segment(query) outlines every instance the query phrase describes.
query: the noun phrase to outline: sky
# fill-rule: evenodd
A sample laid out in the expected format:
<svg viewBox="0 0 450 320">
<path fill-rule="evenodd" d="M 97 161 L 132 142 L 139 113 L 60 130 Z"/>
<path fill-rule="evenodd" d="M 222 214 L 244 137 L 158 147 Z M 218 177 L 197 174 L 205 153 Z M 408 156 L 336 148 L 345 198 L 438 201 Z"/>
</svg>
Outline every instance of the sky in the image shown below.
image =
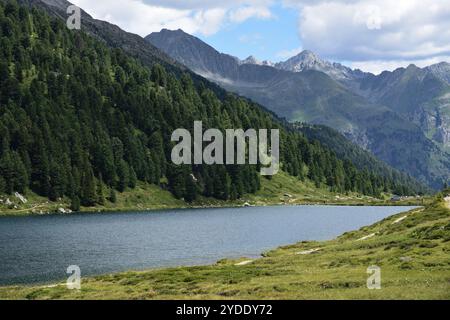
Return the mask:
<svg viewBox="0 0 450 320">
<path fill-rule="evenodd" d="M 227 0 L 223 1 L 211 0 L 72 0 L 71 2 L 79 6 L 96 18 L 116 24 L 126 31 L 144 36 L 165 28 L 172 30 L 181 29 L 198 37 L 221 52 L 227 53 L 243 59 L 251 55 L 255 56 L 258 60 L 281 61 L 293 56 L 305 49 L 311 50 L 325 59 L 377 74 L 385 70 L 392 70 L 412 64 L 422 67 L 443 61 L 450 62 L 450 0 Z"/>
</svg>

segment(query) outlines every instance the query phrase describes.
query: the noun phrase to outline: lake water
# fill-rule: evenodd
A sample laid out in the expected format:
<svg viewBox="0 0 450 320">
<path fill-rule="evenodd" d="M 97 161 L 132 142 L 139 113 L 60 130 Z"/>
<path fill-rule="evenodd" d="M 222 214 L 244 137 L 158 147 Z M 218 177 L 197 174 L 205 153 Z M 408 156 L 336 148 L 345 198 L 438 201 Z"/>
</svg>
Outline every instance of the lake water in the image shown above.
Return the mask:
<svg viewBox="0 0 450 320">
<path fill-rule="evenodd" d="M 215 209 L 172 210 L 142 213 L 133 212 L 122 213 L 81 214 L 66 216 L 11 217 L 0 218 L 0 285 L 48 282 L 67 278 L 66 270 L 69 265 L 77 265 L 81 268 L 82 276 L 95 275 L 121 271 L 185 265 L 197 265 L 213 263 L 222 258 L 257 257 L 266 250 L 306 240 L 324 240 L 331 239 L 341 234 L 376 222 L 391 215 L 412 209 L 412 207 L 343 207 L 321 206 L 288 206 L 286 207 L 262 207 Z"/>
</svg>

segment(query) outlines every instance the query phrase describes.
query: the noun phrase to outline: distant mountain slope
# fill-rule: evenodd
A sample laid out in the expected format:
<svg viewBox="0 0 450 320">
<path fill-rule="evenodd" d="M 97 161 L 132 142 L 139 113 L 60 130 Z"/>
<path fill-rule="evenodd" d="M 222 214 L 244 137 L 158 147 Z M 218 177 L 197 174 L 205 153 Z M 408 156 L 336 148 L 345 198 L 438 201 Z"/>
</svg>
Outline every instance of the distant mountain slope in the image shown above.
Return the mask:
<svg viewBox="0 0 450 320">
<path fill-rule="evenodd" d="M 110 23 L 92 18 L 89 14 L 82 10 L 82 27 L 83 31 L 106 43 L 108 46 L 121 48 L 125 50 L 134 57 L 138 58 L 147 64 L 153 64 L 157 62 L 169 68 L 174 65 L 177 65 L 177 68 L 186 69 L 160 50 L 148 43 L 138 35 L 126 32 L 121 29 L 117 26 Z M 69 1 L 63 0 L 16 0 L 20 4 L 42 9 L 51 15 L 62 19 L 66 21 L 68 17 L 67 8 L 72 5 Z"/>
<path fill-rule="evenodd" d="M 358 70 L 353 70 L 338 63 L 332 63 L 322 59 L 310 51 L 304 51 L 296 56 L 274 65 L 276 68 L 294 72 L 301 72 L 307 70 L 315 70 L 325 73 L 335 80 L 340 82 L 347 88 L 359 95 L 363 96 L 373 103 L 387 106 L 421 128 L 428 138 L 436 142 L 450 152 L 450 64 L 445 62 L 439 63 L 422 69 L 412 65 L 407 68 L 400 68 L 392 72 L 384 72 L 378 76 Z"/>
<path fill-rule="evenodd" d="M 325 126 L 305 124 L 306 123 L 297 123 L 293 125 L 309 139 L 313 141 L 317 140 L 322 144 L 333 150 L 338 156 L 344 159 L 347 159 L 353 163 L 355 163 L 358 168 L 362 170 L 367 170 L 383 176 L 390 177 L 396 176 L 403 180 L 413 179 L 403 173 L 391 167 L 384 162 L 378 159 L 371 153 L 351 142 L 338 132 L 335 130 Z"/>
<path fill-rule="evenodd" d="M 163 30 L 145 37 L 148 41 L 195 72 L 215 82 L 224 88 L 250 98 L 290 121 L 299 121 L 325 125 L 336 129 L 355 142 L 399 170 L 406 172 L 436 188 L 440 188 L 444 181 L 450 180 L 450 155 L 446 154 L 426 136 L 418 125 L 412 122 L 394 109 L 384 105 L 381 100 L 371 100 L 361 94 L 360 83 L 371 76 L 360 71 L 353 71 L 341 65 L 323 61 L 311 52 L 306 51 L 286 62 L 272 67 L 255 63 L 242 64 L 237 58 L 219 52 L 199 39 L 180 30 L 175 31 Z"/>
<path fill-rule="evenodd" d="M 421 69 L 411 64 L 408 68 L 402 68 L 398 69 L 393 72 L 384 72 L 378 76 L 370 75 L 358 81 L 358 85 L 353 87 L 355 92 L 367 98 L 375 103 L 383 104 L 417 125 L 425 132 L 428 137 L 444 147 L 445 149 L 450 150 L 450 87 L 448 80 L 450 77 L 450 65 L 444 63 Z"/>
<path fill-rule="evenodd" d="M 450 85 L 450 63 L 444 62 L 440 62 L 442 63 L 435 64 L 426 68 L 425 69 L 430 72 L 443 81 Z"/>
</svg>

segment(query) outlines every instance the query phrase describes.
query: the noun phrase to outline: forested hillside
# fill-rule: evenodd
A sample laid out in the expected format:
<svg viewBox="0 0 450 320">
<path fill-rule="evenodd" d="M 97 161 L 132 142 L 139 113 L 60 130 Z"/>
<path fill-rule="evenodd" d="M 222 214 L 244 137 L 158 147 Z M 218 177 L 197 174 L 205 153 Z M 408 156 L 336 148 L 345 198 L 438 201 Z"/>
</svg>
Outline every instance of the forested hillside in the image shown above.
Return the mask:
<svg viewBox="0 0 450 320">
<path fill-rule="evenodd" d="M 151 70 L 119 49 L 112 49 L 96 39 L 80 31 L 70 31 L 60 19 L 52 18 L 43 11 L 20 6 L 14 1 L 0 1 L 0 193 L 25 192 L 31 190 L 54 201 L 65 196 L 72 199 L 72 206 L 76 211 L 80 205 L 91 206 L 114 199 L 114 192 L 136 187 L 137 181 L 149 182 L 168 189 L 177 197 L 193 202 L 199 195 L 221 199 L 235 199 L 259 189 L 261 178 L 255 166 L 173 166 L 169 160 L 173 144 L 169 140 L 174 129 L 181 128 L 192 128 L 195 120 L 203 121 L 205 128 L 281 129 L 281 159 L 284 171 L 301 179 L 311 179 L 319 187 L 328 187 L 336 191 L 356 191 L 364 194 L 377 196 L 385 190 L 405 195 L 423 191 L 421 187 L 399 177 L 388 178 L 365 171 L 360 171 L 348 161 L 341 161 L 334 153 L 317 142 L 310 144 L 304 136 L 285 128 L 281 122 L 255 104 L 231 94 L 220 98 L 206 86 L 194 86 L 190 75 L 175 76 L 160 65 L 154 65 Z"/>
<path fill-rule="evenodd" d="M 339 158 L 348 160 L 355 164 L 356 167 L 361 170 L 367 170 L 381 176 L 406 181 L 413 184 L 418 182 L 414 178 L 391 167 L 382 161 L 377 159 L 374 155 L 355 144 L 352 143 L 337 131 L 329 127 L 319 125 L 315 125 L 303 123 L 294 123 L 294 127 L 304 134 L 310 141 L 319 141 L 324 146 L 332 150 Z"/>
</svg>

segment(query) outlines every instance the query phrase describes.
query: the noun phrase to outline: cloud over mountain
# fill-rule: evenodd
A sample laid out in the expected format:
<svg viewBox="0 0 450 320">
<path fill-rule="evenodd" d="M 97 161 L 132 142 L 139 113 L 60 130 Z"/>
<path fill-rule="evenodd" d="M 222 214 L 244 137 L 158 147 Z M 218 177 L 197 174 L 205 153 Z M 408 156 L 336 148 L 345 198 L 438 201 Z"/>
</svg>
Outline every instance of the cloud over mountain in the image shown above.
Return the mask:
<svg viewBox="0 0 450 320">
<path fill-rule="evenodd" d="M 386 65 L 395 61 L 396 66 L 412 63 L 423 65 L 432 61 L 447 60 L 450 56 L 450 1 L 418 0 L 331 0 L 305 1 L 284 0 L 285 5 L 296 7 L 299 11 L 299 34 L 304 47 L 319 53 L 324 57 L 336 60 L 353 62 L 360 67 L 373 67 L 374 62 L 380 62 Z"/>
<path fill-rule="evenodd" d="M 74 0 L 72 2 L 81 7 L 99 19 L 107 20 L 120 26 L 128 31 L 144 36 L 151 32 L 159 31 L 163 28 L 172 29 L 176 29 L 181 28 L 187 32 L 206 35 L 210 35 L 215 33 L 228 24 L 235 23 L 241 23 L 251 18 L 268 19 L 273 16 L 269 8 L 273 0 L 231 0 L 223 2 L 208 0 L 187 0 L 183 1 L 167 0 L 120 0 L 116 1 L 104 0 L 98 0 L 94 1 L 86 0 Z"/>
<path fill-rule="evenodd" d="M 267 23 L 275 23 L 283 19 L 278 8 L 285 10 L 295 10 L 298 14 L 298 32 L 301 48 L 312 50 L 327 59 L 346 63 L 352 67 L 376 73 L 413 63 L 421 67 L 441 61 L 450 61 L 450 1 L 442 0 L 275 0 L 230 0 L 226 1 L 204 0 L 119 0 L 115 1 L 103 0 L 73 0 L 74 3 L 82 7 L 97 18 L 110 21 L 129 31 L 143 36 L 162 29 L 182 29 L 188 33 L 206 36 L 214 35 L 220 31 L 226 31 L 228 26 L 241 24 L 250 19 L 267 20 Z M 292 46 L 278 49 L 279 57 L 287 58 L 290 52 L 299 53 Z M 261 30 L 246 30 L 257 34 Z M 294 33 L 294 28 L 284 33 Z"/>
</svg>

